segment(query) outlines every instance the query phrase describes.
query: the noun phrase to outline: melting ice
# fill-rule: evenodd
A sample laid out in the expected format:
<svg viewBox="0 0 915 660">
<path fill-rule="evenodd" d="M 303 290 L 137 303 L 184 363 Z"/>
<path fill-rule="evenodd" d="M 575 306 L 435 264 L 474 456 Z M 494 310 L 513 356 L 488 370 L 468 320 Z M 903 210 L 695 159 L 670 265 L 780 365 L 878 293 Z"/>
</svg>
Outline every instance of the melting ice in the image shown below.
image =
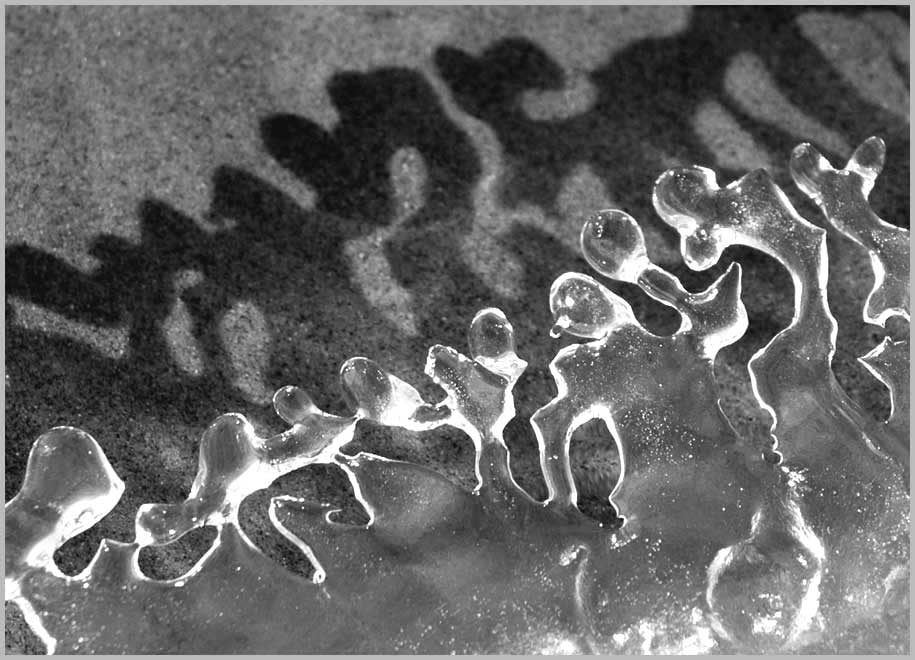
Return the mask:
<svg viewBox="0 0 915 660">
<path fill-rule="evenodd" d="M 75 428 L 55 427 L 34 442 L 22 489 L 6 506 L 6 592 L 51 652 L 134 653 L 380 653 L 617 653 L 765 652 L 847 648 L 847 632 L 908 613 L 908 340 L 886 340 L 860 359 L 891 392 L 893 410 L 887 421 L 871 421 L 844 393 L 831 372 L 837 327 L 826 298 L 826 231 L 802 218 L 768 174 L 760 169 L 722 188 L 711 169 L 691 167 L 667 171 L 656 181 L 653 199 L 658 214 L 680 234 L 683 258 L 692 269 L 709 269 L 730 245 L 750 246 L 780 261 L 794 284 L 794 319 L 748 362 L 754 394 L 772 419 L 771 442 L 762 448 L 739 436 L 720 409 L 712 365 L 719 350 L 742 337 L 748 321 L 741 299 L 741 269 L 735 262 L 706 291 L 688 292 L 674 275 L 649 260 L 638 221 L 622 211 L 608 209 L 586 220 L 581 233 L 582 251 L 597 275 L 634 284 L 681 315 L 680 328 L 670 336 L 653 335 L 638 323 L 628 303 L 590 275 L 568 272 L 557 279 L 549 293 L 553 335 L 568 334 L 582 340 L 559 351 L 550 366 L 558 394 L 531 417 L 549 497 L 533 500 L 513 479 L 502 431 L 515 414 L 513 388 L 528 363 L 517 354 L 511 322 L 497 309 L 483 310 L 471 321 L 467 353 L 443 345 L 430 348 L 425 371 L 447 393 L 443 401 L 426 402 L 414 388 L 366 357 L 344 363 L 339 376 L 353 413 L 347 417 L 324 414 L 300 388 L 286 386 L 274 395 L 274 409 L 290 428 L 263 439 L 239 413 L 221 416 L 202 435 L 198 473 L 184 502 L 149 503 L 138 509 L 134 542 L 103 541 L 90 565 L 75 578 L 62 574 L 52 559 L 56 549 L 109 514 L 125 488 L 94 438 Z M 862 314 L 867 322 L 884 326 L 892 316 L 909 322 L 908 232 L 882 221 L 866 201 L 885 159 L 883 141 L 870 137 L 839 171 L 807 144 L 795 148 L 790 164 L 795 183 L 820 207 L 827 224 L 870 252 L 875 282 Z M 365 526 L 336 523 L 329 507 L 289 495 L 272 498 L 268 514 L 273 524 L 315 567 L 311 580 L 289 572 L 263 555 L 238 526 L 241 501 L 288 472 L 316 463 L 334 465 L 345 473 L 370 520 Z M 428 468 L 367 453 L 345 454 L 358 423 L 428 430 L 447 425 L 463 430 L 475 447 L 477 487 L 470 493 Z M 580 513 L 568 457 L 574 429 L 593 418 L 605 421 L 621 458 L 621 472 L 610 499 L 623 524 L 605 527 Z M 137 560 L 141 547 L 169 544 L 201 525 L 217 528 L 216 541 L 190 572 L 172 581 L 143 576 Z"/>
</svg>

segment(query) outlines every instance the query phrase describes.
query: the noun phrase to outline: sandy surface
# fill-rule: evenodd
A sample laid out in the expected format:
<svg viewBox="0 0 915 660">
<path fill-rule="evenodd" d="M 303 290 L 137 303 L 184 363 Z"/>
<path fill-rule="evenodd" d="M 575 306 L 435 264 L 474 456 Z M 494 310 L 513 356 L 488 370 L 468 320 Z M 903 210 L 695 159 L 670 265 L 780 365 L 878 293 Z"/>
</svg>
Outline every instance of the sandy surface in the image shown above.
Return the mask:
<svg viewBox="0 0 915 660">
<path fill-rule="evenodd" d="M 793 186 L 785 166 L 792 147 L 810 140 L 837 165 L 868 135 L 881 135 L 889 147 L 887 167 L 870 198 L 882 218 L 909 226 L 909 9 L 602 7 L 578 8 L 16 8 L 6 9 L 6 498 L 19 489 L 30 445 L 44 431 L 61 423 L 81 427 L 96 437 L 128 489 L 110 517 L 58 551 L 59 564 L 71 574 L 86 565 L 102 537 L 131 541 L 134 512 L 141 503 L 182 500 L 195 474 L 198 435 L 218 413 L 241 411 L 265 434 L 282 428 L 268 403 L 274 390 L 289 383 L 305 387 L 325 411 L 348 411 L 335 375 L 345 358 L 366 354 L 432 397 L 440 396 L 422 372 L 427 347 L 438 342 L 464 349 L 466 326 L 478 308 L 502 308 L 516 328 L 519 354 L 532 364 L 517 388 L 519 416 L 526 418 L 555 392 L 546 366 L 560 344 L 550 339 L 547 294 L 553 278 L 569 270 L 589 271 L 575 245 L 583 217 L 599 207 L 623 207 L 642 222 L 652 259 L 679 275 L 689 289 L 707 285 L 723 268 L 692 274 L 679 261 L 675 234 L 654 216 L 651 183 L 669 166 L 695 163 L 713 167 L 725 183 L 756 167 L 767 167 L 811 222 L 823 222 Z M 742 263 L 750 332 L 718 358 L 723 404 L 742 433 L 762 438 L 769 421 L 752 406 L 745 361 L 791 319 L 790 280 L 774 261 L 746 249 L 724 254 Z M 829 297 L 840 327 L 835 373 L 852 396 L 879 418 L 888 414 L 887 393 L 854 361 L 884 335 L 861 321 L 861 306 L 872 282 L 867 256 L 848 241 L 832 236 Z M 358 447 L 435 467 L 464 484 L 472 482 L 472 447 L 458 432 L 422 436 L 368 429 L 358 435 Z M 345 501 L 345 481 L 331 469 L 310 469 L 283 479 L 269 492 Z M 151 575 L 178 575 L 199 557 L 211 537 L 202 532 L 143 561 Z M 514 467 L 523 486 L 543 497 L 532 437 L 524 423 L 510 425 Z M 255 541 L 278 560 L 293 564 L 291 547 L 266 525 L 261 498 L 253 498 L 245 523 Z M 649 330 L 674 331 L 674 317 L 631 286 L 614 284 Z M 573 452 L 578 475 L 599 485 L 613 456 L 589 437 Z M 13 607 L 6 616 L 6 652 L 41 652 Z"/>
</svg>

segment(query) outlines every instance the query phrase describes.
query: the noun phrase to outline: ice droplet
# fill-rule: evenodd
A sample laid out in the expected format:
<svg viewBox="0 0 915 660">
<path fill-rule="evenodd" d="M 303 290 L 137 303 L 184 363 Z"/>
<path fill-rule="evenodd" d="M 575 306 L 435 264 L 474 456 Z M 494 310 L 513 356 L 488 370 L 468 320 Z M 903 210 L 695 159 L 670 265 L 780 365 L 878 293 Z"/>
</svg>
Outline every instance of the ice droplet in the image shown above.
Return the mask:
<svg viewBox="0 0 915 660">
<path fill-rule="evenodd" d="M 580 239 L 583 255 L 590 265 L 599 273 L 617 280 L 635 283 L 638 276 L 649 264 L 644 238 L 640 227 L 630 215 L 620 210 L 604 210 L 585 221 Z"/>
<path fill-rule="evenodd" d="M 819 608 L 820 588 L 825 560 L 825 550 L 821 542 L 804 521 L 796 502 L 789 499 L 782 500 L 770 495 L 763 508 L 754 518 L 750 537 L 718 552 L 708 569 L 709 577 L 706 599 L 712 615 L 712 625 L 720 635 L 742 649 L 752 649 L 758 652 L 773 652 L 787 648 L 809 629 Z"/>
<path fill-rule="evenodd" d="M 16 583 L 30 569 L 56 570 L 52 558 L 53 552 L 71 538 L 88 529 L 100 520 L 115 506 L 124 490 L 124 484 L 118 477 L 95 440 L 85 432 L 71 427 L 56 427 L 37 439 L 31 449 L 23 483 L 17 495 L 6 504 L 5 559 L 7 595 L 16 592 Z"/>
</svg>

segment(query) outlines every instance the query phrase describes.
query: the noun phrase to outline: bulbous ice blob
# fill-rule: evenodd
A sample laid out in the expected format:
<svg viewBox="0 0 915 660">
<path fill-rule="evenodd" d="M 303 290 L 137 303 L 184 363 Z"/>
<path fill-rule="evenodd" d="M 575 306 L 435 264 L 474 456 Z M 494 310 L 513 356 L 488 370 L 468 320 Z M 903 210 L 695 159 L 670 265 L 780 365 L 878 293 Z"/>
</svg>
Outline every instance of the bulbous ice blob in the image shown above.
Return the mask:
<svg viewBox="0 0 915 660">
<path fill-rule="evenodd" d="M 555 280 L 550 291 L 550 307 L 554 320 L 554 325 L 551 334 L 557 338 L 562 331 L 575 336 L 595 339 L 605 336 L 621 323 L 628 323 L 635 319 L 628 303 L 589 276 L 576 273 L 566 273 Z"/>
<path fill-rule="evenodd" d="M 583 255 L 590 265 L 599 273 L 617 280 L 635 283 L 640 273 L 650 265 L 641 228 L 629 214 L 619 210 L 612 209 L 599 212 L 585 222 L 580 235 L 580 242 Z"/>
<path fill-rule="evenodd" d="M 468 336 L 471 357 L 488 370 L 504 377 L 514 383 L 527 367 L 527 362 L 519 358 L 516 352 L 514 330 L 501 310 L 492 308 L 479 311 L 472 321 Z"/>
<path fill-rule="evenodd" d="M 722 227 L 717 225 L 714 219 L 718 213 L 727 212 L 727 208 L 719 208 L 709 191 L 717 188 L 715 173 L 706 167 L 695 166 L 668 171 L 662 175 L 655 184 L 653 195 L 654 206 L 660 216 L 681 235 L 681 252 L 688 266 L 696 270 L 704 270 L 717 263 L 726 244 L 726 237 L 722 236 Z"/>
<path fill-rule="evenodd" d="M 501 311 L 496 309 L 486 309 L 477 314 L 471 324 L 468 338 L 473 360 L 452 348 L 439 345 L 430 348 L 425 369 L 427 374 L 446 391 L 447 396 L 443 404 L 452 412 L 447 423 L 464 431 L 472 440 L 476 449 L 475 466 L 478 482 L 476 492 L 509 502 L 519 499 L 530 501 L 529 496 L 515 483 L 508 466 L 508 451 L 502 436 L 505 427 L 515 414 L 512 388 L 528 364 L 514 353 L 514 330 Z"/>
<path fill-rule="evenodd" d="M 69 539 L 90 528 L 104 517 L 117 504 L 125 486 L 116 474 L 97 443 L 89 434 L 71 427 L 56 427 L 36 440 L 30 453 L 22 486 L 17 495 L 5 505 L 5 585 L 7 598 L 14 598 L 18 592 L 18 580 L 30 569 L 56 570 L 53 560 L 53 553 Z"/>
<path fill-rule="evenodd" d="M 773 497 L 772 493 L 754 521 L 749 538 L 719 551 L 709 567 L 706 599 L 712 615 L 711 620 L 717 632 L 741 650 L 756 652 L 774 652 L 791 647 L 812 625 L 818 610 L 825 558 L 823 545 L 804 520 L 796 502 L 779 494 Z"/>
<path fill-rule="evenodd" d="M 301 422 L 320 412 L 308 394 L 301 388 L 294 386 L 286 386 L 276 391 L 273 397 L 273 405 L 276 412 L 284 421 L 291 425 Z"/>
<path fill-rule="evenodd" d="M 264 476 L 256 447 L 256 438 L 253 429 L 242 415 L 229 414 L 218 418 L 205 432 L 200 443 L 198 472 L 187 500 L 180 504 L 144 504 L 138 511 L 136 521 L 136 539 L 141 545 L 164 544 L 175 540 L 194 528 L 209 524 L 220 525 L 226 522 L 236 523 L 239 505 L 245 496 L 264 487 Z"/>
<path fill-rule="evenodd" d="M 181 503 L 145 504 L 138 509 L 135 525 L 137 543 L 144 546 L 166 544 L 174 541 L 193 529 L 207 525 L 237 525 L 238 508 L 247 496 L 270 485 L 278 477 L 311 463 L 330 462 L 341 447 L 352 439 L 356 419 L 325 414 L 312 404 L 308 396 L 296 388 L 286 387 L 273 398 L 280 415 L 296 421 L 289 431 L 267 438 L 260 438 L 244 416 L 236 414 L 223 415 L 208 428 L 201 439 L 198 471 L 187 499 Z"/>
<path fill-rule="evenodd" d="M 340 375 L 341 382 L 348 401 L 355 408 L 357 416 L 380 424 L 403 427 L 418 431 L 433 428 L 443 423 L 449 414 L 446 408 L 433 406 L 426 403 L 414 388 L 395 376 L 388 373 L 376 363 L 366 358 L 358 357 L 347 360 L 341 368 Z"/>
</svg>

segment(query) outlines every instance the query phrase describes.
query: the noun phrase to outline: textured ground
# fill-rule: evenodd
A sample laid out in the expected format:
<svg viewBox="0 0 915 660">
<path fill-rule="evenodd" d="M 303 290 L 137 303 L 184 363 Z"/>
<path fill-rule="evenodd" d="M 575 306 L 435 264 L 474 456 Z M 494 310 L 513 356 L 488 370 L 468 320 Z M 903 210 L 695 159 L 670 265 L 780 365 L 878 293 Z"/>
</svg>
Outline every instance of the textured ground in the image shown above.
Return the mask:
<svg viewBox="0 0 915 660">
<path fill-rule="evenodd" d="M 474 8 L 18 8 L 6 9 L 6 498 L 19 489 L 30 445 L 43 431 L 60 424 L 79 426 L 97 438 L 128 489 L 109 518 L 59 551 L 61 567 L 75 573 L 87 563 L 102 537 L 131 540 L 133 515 L 141 502 L 182 500 L 194 476 L 198 435 L 220 412 L 241 411 L 264 433 L 282 428 L 268 403 L 273 390 L 287 384 L 302 385 L 326 411 L 347 411 L 335 374 L 346 357 L 366 354 L 435 398 L 422 370 L 428 345 L 444 342 L 463 349 L 466 326 L 478 308 L 498 305 L 515 325 L 519 353 L 532 364 L 517 390 L 524 419 L 555 392 L 546 367 L 559 345 L 548 337 L 550 282 L 565 270 L 588 270 L 575 245 L 584 214 L 607 205 L 625 208 L 643 223 L 651 256 L 696 289 L 722 271 L 692 274 L 679 261 L 674 233 L 654 217 L 651 184 L 669 166 L 695 163 L 714 167 L 725 182 L 759 166 L 768 168 L 809 219 L 821 223 L 814 209 L 793 188 L 785 166 L 792 147 L 809 140 L 838 165 L 868 135 L 881 135 L 889 147 L 887 168 L 871 196 L 875 210 L 888 221 L 909 226 L 909 8 L 478 7 Z M 791 320 L 790 280 L 774 261 L 746 250 L 730 250 L 724 257 L 741 260 L 751 330 L 719 358 L 723 403 L 742 432 L 761 437 L 769 422 L 751 406 L 745 360 Z M 860 308 L 872 282 L 866 255 L 844 239 L 832 237 L 829 297 L 841 328 L 835 368 L 841 383 L 867 410 L 885 417 L 888 397 L 855 360 L 884 335 L 860 321 Z M 473 449 L 458 433 L 423 436 L 369 430 L 359 435 L 359 447 L 432 466 L 469 485 Z M 286 477 L 270 491 L 345 500 L 345 482 L 333 470 L 315 469 Z M 152 575 L 178 575 L 197 558 L 210 539 L 203 531 L 174 548 L 143 557 Z M 510 427 L 514 467 L 523 486 L 543 497 L 531 433 L 518 422 Z M 577 472 L 597 498 L 612 456 L 586 436 L 573 449 Z M 282 562 L 303 569 L 292 548 L 264 524 L 263 498 L 253 498 L 246 523 L 257 543 Z M 613 284 L 652 331 L 671 332 L 674 317 L 632 287 Z M 41 651 L 12 607 L 6 617 L 6 652 Z"/>
</svg>

